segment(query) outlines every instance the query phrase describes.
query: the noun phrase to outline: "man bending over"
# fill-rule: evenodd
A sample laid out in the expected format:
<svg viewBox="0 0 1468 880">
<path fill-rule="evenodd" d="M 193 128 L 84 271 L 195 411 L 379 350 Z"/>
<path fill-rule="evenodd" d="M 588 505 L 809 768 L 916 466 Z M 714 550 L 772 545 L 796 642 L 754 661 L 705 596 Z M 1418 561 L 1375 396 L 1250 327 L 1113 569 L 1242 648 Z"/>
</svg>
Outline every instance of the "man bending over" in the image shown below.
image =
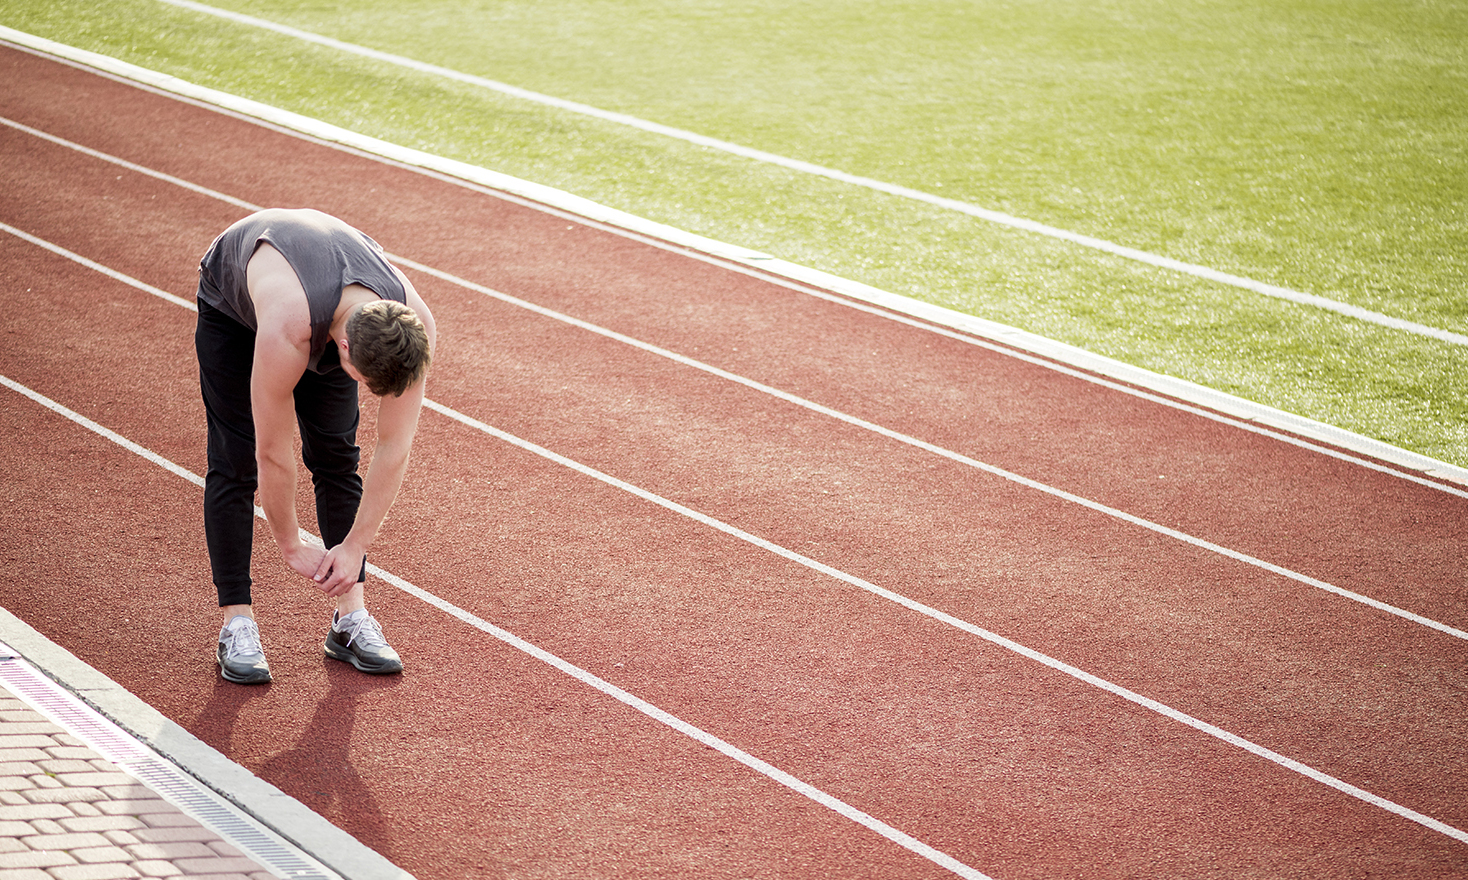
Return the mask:
<svg viewBox="0 0 1468 880">
<path fill-rule="evenodd" d="M 253 612 L 250 570 L 256 488 L 273 536 L 286 562 L 336 603 L 324 648 L 326 655 L 373 674 L 400 673 L 403 663 L 365 607 L 365 553 L 381 526 L 403 479 L 424 396 L 424 379 L 435 338 L 433 317 L 407 278 L 387 261 L 375 241 L 340 220 L 318 211 L 271 209 L 238 220 L 215 240 L 201 261 L 196 346 L 208 425 L 208 460 L 204 504 L 207 547 L 224 622 L 216 654 L 223 678 L 237 683 L 262 683 L 271 679 Z M 303 461 L 312 475 L 318 526 L 326 549 L 301 541 L 295 509 L 296 479 L 292 424 L 299 426 Z M 381 398 L 377 444 L 365 481 L 358 475 L 358 381 Z"/>
</svg>

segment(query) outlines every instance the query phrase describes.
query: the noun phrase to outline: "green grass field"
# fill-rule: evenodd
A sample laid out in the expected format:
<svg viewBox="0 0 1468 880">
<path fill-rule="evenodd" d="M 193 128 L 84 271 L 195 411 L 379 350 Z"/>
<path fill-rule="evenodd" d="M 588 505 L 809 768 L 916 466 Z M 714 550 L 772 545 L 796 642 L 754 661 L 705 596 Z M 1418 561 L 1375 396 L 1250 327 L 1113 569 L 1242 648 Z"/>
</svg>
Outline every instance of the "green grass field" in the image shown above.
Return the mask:
<svg viewBox="0 0 1468 880">
<path fill-rule="evenodd" d="M 1468 334 L 1468 3 L 1223 0 L 832 2 L 378 0 L 218 0 L 217 6 L 548 94 L 999 211 L 1455 332 Z M 1034 332 L 1386 441 L 1461 466 L 1468 466 L 1468 350 L 1004 227 L 951 211 L 772 166 L 313 45 L 153 0 L 0 0 L 0 23 L 403 144 L 550 185 L 641 216 Z"/>
</svg>

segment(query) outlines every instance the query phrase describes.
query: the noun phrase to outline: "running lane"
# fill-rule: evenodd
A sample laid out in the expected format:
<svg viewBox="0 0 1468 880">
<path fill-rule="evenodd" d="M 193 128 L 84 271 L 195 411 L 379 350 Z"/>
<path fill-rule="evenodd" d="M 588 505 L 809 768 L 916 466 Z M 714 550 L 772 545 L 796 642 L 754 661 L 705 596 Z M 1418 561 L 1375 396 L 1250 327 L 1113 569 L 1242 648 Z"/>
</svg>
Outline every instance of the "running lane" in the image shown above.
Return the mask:
<svg viewBox="0 0 1468 880">
<path fill-rule="evenodd" d="M 1465 869 L 1463 845 L 961 631 L 433 413 L 426 414 L 412 472 L 374 561 L 995 877 L 1130 875 L 1450 876 Z M 430 393 L 439 403 L 843 571 L 1004 635 L 1433 817 L 1463 828 L 1462 640 L 500 300 L 416 271 L 412 275 L 447 331 Z M 279 683 L 258 694 L 218 684 L 207 656 L 214 630 L 191 485 L 12 395 L 6 407 L 6 605 L 210 742 L 422 876 L 926 876 L 943 870 L 403 594 L 380 587 L 373 602 L 413 666 L 400 681 L 367 680 L 319 661 L 321 611 L 260 544 L 256 578 L 271 585 L 267 638 Z M 295 139 L 19 53 L 6 53 L 5 117 L 258 204 L 308 204 L 346 216 L 396 253 L 997 466 L 1462 629 L 1465 615 L 1447 562 L 1461 557 L 1461 498 L 798 292 L 533 208 Z M 0 372 L 199 473 L 202 432 L 189 352 L 190 313 L 9 236 L 0 242 L 9 300 Z M 241 209 L 8 128 L 0 221 L 189 299 L 198 253 Z M 76 310 L 80 290 L 100 305 Z"/>
</svg>

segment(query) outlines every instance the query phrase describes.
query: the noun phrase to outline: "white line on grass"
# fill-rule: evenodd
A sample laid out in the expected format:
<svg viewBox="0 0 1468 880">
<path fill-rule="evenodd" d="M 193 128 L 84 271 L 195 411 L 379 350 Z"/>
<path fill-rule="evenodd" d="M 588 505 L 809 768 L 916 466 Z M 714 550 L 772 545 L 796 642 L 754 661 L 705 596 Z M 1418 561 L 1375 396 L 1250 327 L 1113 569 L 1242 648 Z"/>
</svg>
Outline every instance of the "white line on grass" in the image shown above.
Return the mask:
<svg viewBox="0 0 1468 880">
<path fill-rule="evenodd" d="M 842 422 L 1127 523 L 1384 612 L 1468 642 L 1467 631 L 1243 553 L 984 462 L 677 353 L 509 295 L 397 255 L 387 255 L 397 263 L 548 318 L 585 330 Z M 195 310 L 194 305 L 1 222 L 0 231 L 6 231 L 134 287 Z M 425 405 L 436 408 L 434 401 L 426 400 Z"/>
<path fill-rule="evenodd" d="M 869 303 L 880 307 L 875 314 L 915 317 L 937 333 L 953 328 L 972 340 L 993 340 L 1009 351 L 1020 350 L 1202 406 L 1247 422 L 1284 430 L 1286 443 L 1295 434 L 1389 462 L 1440 479 L 1468 485 L 1468 470 L 1364 436 L 1167 375 L 1156 373 L 1016 328 L 890 292 L 642 218 L 561 191 L 480 167 L 393 144 L 274 107 L 208 88 L 95 53 L 0 26 L 0 39 L 149 91 L 199 105 L 331 147 L 354 152 L 450 183 L 764 280 L 804 294 L 820 296 L 851 306 Z M 1442 484 L 1408 478 L 1441 489 Z"/>
<path fill-rule="evenodd" d="M 809 568 L 909 608 L 933 620 L 961 630 L 1091 686 L 1107 692 L 1373 806 L 1467 844 L 1468 832 L 1379 796 L 1239 736 L 1007 638 L 701 514 L 431 401 L 428 407 L 457 422 L 629 492 Z M 381 579 L 686 735 L 698 741 L 961 876 L 978 879 L 986 875 L 826 793 L 553 654 L 531 644 L 461 608 L 372 564 L 369 570 Z M 201 486 L 203 479 L 2 374 L 0 384 Z M 303 536 L 320 541 L 302 530 Z"/>
<path fill-rule="evenodd" d="M 1144 707 L 1185 724 L 1271 761 L 1366 802 L 1409 819 L 1431 829 L 1464 842 L 1468 842 L 1468 833 L 1384 799 L 1295 761 L 1214 726 L 1201 721 L 1129 690 L 1113 684 L 1069 665 L 1034 651 L 1005 638 L 981 629 L 937 610 L 897 594 L 847 575 L 816 561 L 784 549 L 735 528 L 704 517 L 700 514 L 695 514 L 695 520 L 705 521 L 730 534 L 747 538 L 756 544 L 802 564 L 808 564 L 815 569 L 889 599 L 931 617 L 982 637 L 1000 646 L 1014 651 L 1088 683 L 1106 690 Z M 682 506 L 658 497 L 611 477 L 577 464 L 576 469 L 605 480 L 613 485 L 621 485 L 638 494 L 653 500 L 675 510 L 683 510 Z M 478 427 L 483 424 L 429 400 L 430 407 L 466 424 Z M 431 595 L 373 566 L 374 573 L 402 588 L 406 587 L 411 588 L 415 595 L 422 594 L 419 598 Z M 168 300 L 192 308 L 192 304 L 188 303 L 140 282 L 134 282 L 130 279 L 126 282 L 141 290 L 159 295 Z M 75 258 L 84 265 L 95 267 L 100 264 L 95 264 L 56 246 L 42 245 L 59 254 Z M 137 451 L 143 449 L 122 439 L 114 433 L 96 426 L 99 432 L 111 439 L 116 438 L 128 448 Z M 44 399 L 5 378 L 0 375 L 0 382 L 38 400 Z M 247 207 L 253 207 L 246 203 L 185 183 L 188 187 L 197 191 L 219 196 L 227 201 Z M 173 471 L 176 466 L 144 450 L 140 453 L 151 460 L 155 458 Z M 513 442 L 525 449 L 535 451 L 542 448 L 516 438 Z M 130 166 L 143 173 L 164 179 L 170 179 L 167 175 L 143 169 L 139 166 Z M 199 478 L 186 471 L 182 471 L 180 475 L 197 483 Z M 484 424 L 484 428 L 497 437 L 502 434 Z M 102 154 L 89 151 L 102 158 L 121 163 L 124 160 L 114 160 Z M 78 419 L 79 423 L 95 426 L 90 420 Z M 4 120 L 0 120 L 19 128 L 26 127 Z M 562 458 L 546 450 L 546 454 L 557 459 Z M 1177 405 L 1173 402 L 1163 399 L 1164 404 Z M 263 516 L 263 511 L 256 507 L 257 515 Z M 461 619 L 479 620 L 470 615 Z M 106 270 L 109 276 L 117 277 L 110 270 Z M 491 295 L 504 296 L 491 291 Z M 57 139 L 51 138 L 59 143 L 66 143 Z M 1423 620 L 1431 626 L 1433 622 Z M 504 437 L 508 438 L 513 436 L 505 434 Z M 493 626 L 485 623 L 486 628 Z M 1083 374 L 1079 374 L 1084 378 L 1089 378 Z M 485 630 L 493 634 L 492 629 Z M 975 871 L 975 876 L 982 876 Z M 22 236 L 29 240 L 30 236 Z M 56 410 L 60 413 L 64 408 Z"/>
<path fill-rule="evenodd" d="M 386 582 L 634 709 L 650 718 L 716 750 L 762 775 L 859 824 L 931 862 L 969 880 L 992 880 L 987 875 L 831 795 L 587 671 L 369 562 L 369 571 Z M 203 478 L 4 375 L 0 375 L 0 384 L 200 487 L 204 485 Z M 302 530 L 303 537 L 319 545 L 321 539 Z M 257 505 L 255 514 L 263 519 L 265 513 Z"/>
<path fill-rule="evenodd" d="M 994 223 L 1061 240 L 1117 256 L 1283 300 L 1331 311 L 1351 318 L 1467 347 L 1468 336 L 1379 313 L 1338 301 L 1155 254 L 952 199 L 743 146 L 616 112 L 605 110 L 317 34 L 270 21 L 185 0 L 159 0 L 165 3 L 427 74 L 492 90 L 512 97 L 603 120 L 761 162 L 958 212 Z"/>
</svg>

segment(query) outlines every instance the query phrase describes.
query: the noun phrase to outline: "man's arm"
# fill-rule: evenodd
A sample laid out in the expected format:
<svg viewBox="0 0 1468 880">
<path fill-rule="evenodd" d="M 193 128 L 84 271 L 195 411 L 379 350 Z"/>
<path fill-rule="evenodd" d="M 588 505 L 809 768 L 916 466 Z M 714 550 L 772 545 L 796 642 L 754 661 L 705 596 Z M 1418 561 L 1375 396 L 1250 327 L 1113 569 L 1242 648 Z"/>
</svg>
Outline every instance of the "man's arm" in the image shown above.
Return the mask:
<svg viewBox="0 0 1468 880">
<path fill-rule="evenodd" d="M 309 361 L 309 314 L 299 281 L 282 256 L 270 246 L 263 244 L 249 263 L 248 275 L 258 323 L 251 380 L 251 402 L 255 429 L 260 501 L 272 533 L 287 563 L 297 572 L 308 577 L 314 575 L 324 551 L 301 541 L 295 506 L 297 470 L 293 442 L 296 427 L 293 392 Z"/>
<path fill-rule="evenodd" d="M 388 396 L 381 398 L 378 419 L 377 440 L 370 465 L 364 478 L 363 495 L 353 527 L 341 544 L 329 550 L 321 561 L 315 578 L 327 595 L 335 597 L 344 594 L 355 585 L 367 548 L 375 538 L 399 490 L 407 467 L 425 392 L 426 375 L 398 397 Z M 398 273 L 407 290 L 407 305 L 416 312 L 425 325 L 431 349 L 436 345 L 436 330 L 432 315 L 407 279 Z"/>
</svg>

